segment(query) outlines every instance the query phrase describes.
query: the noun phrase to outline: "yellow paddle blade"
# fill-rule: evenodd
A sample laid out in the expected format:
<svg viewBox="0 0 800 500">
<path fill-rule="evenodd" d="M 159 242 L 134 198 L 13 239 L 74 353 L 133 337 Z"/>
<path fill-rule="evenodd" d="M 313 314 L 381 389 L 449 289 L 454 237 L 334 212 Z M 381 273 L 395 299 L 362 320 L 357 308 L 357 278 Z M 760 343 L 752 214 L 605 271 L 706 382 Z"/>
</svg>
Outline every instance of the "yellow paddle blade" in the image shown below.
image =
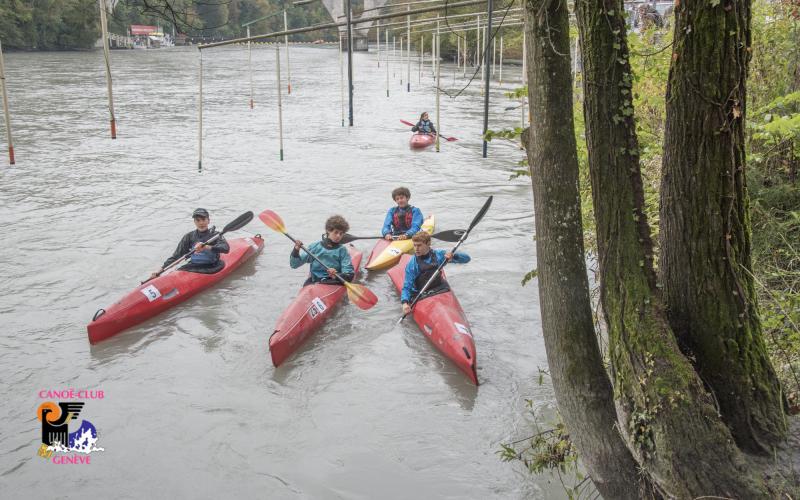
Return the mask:
<svg viewBox="0 0 800 500">
<path fill-rule="evenodd" d="M 276 212 L 269 210 L 265 210 L 259 214 L 259 219 L 267 225 L 267 226 L 275 231 L 286 234 L 286 230 L 283 222 L 281 218 Z"/>
<path fill-rule="evenodd" d="M 373 307 L 378 301 L 377 296 L 365 286 L 346 282 L 344 284 L 347 290 L 348 296 L 351 302 L 361 309 L 363 310 L 367 310 Z"/>
</svg>

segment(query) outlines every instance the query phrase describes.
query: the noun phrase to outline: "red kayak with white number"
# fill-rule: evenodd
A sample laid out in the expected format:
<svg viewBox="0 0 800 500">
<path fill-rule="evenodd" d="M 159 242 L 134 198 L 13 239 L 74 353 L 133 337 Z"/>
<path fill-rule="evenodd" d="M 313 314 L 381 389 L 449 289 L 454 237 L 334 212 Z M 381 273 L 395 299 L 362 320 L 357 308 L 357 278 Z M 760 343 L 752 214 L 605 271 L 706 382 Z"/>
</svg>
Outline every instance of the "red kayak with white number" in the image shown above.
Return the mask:
<svg viewBox="0 0 800 500">
<path fill-rule="evenodd" d="M 299 348 L 327 319 L 346 294 L 346 286 L 325 284 L 312 284 L 301 288 L 297 296 L 285 310 L 279 318 L 269 341 L 269 348 L 274 366 L 279 366 Z M 351 245 L 347 245 L 347 249 L 350 255 L 357 279 L 363 254 Z"/>
<path fill-rule="evenodd" d="M 197 294 L 220 281 L 229 275 L 241 265 L 263 249 L 264 241 L 259 235 L 252 237 L 232 239 L 228 241 L 230 248 L 229 253 L 220 255 L 220 259 L 224 262 L 224 268 L 213 274 L 205 274 L 178 270 L 164 274 L 141 285 L 107 309 L 98 310 L 93 319 L 87 326 L 89 341 L 93 344 L 109 338 L 124 330 L 153 317 Z"/>
<path fill-rule="evenodd" d="M 430 146 L 434 144 L 436 140 L 436 135 L 432 134 L 426 134 L 416 133 L 411 136 L 409 146 L 413 149 L 423 149 Z"/>
<path fill-rule="evenodd" d="M 431 343 L 463 372 L 467 375 L 474 384 L 478 385 L 476 370 L 476 353 L 474 341 L 470 325 L 457 299 L 451 290 L 444 293 L 436 294 L 418 301 L 412 312 L 413 317 L 419 327 Z M 406 266 L 413 256 L 403 255 L 399 263 L 387 272 L 398 291 L 402 291 L 405 275 Z"/>
</svg>

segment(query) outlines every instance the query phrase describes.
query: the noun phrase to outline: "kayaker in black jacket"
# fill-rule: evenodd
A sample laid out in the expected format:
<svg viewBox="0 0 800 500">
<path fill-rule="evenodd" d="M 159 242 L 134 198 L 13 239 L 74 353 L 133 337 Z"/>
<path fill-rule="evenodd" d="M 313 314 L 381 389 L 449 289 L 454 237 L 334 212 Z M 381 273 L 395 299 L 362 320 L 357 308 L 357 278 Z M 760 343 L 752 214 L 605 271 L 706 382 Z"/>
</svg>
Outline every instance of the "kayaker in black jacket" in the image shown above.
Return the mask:
<svg viewBox="0 0 800 500">
<path fill-rule="evenodd" d="M 412 132 L 419 132 L 425 134 L 438 134 L 433 124 L 429 119 L 429 116 L 427 112 L 423 112 L 420 117 L 420 119 L 416 125 L 412 127 Z"/>
<path fill-rule="evenodd" d="M 215 229 L 209 229 L 210 218 L 208 211 L 202 208 L 197 208 L 193 213 L 193 219 L 196 229 L 184 235 L 174 253 L 163 263 L 162 270 L 191 251 L 193 252 L 190 258 L 189 267 L 196 270 L 210 269 L 218 265 L 220 259 L 219 254 L 228 253 L 230 249 L 227 242 L 222 235 L 210 245 L 203 244 L 218 233 Z M 155 272 L 151 275 L 151 279 L 157 276 L 159 272 Z"/>
</svg>

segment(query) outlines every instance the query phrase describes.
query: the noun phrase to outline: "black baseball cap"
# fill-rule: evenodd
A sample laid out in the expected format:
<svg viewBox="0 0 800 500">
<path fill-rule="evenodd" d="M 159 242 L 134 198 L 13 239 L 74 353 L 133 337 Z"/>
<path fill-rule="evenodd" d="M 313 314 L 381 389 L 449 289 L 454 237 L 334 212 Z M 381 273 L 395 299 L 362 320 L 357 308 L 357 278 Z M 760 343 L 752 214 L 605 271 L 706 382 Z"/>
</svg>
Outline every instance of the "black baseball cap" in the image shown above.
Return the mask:
<svg viewBox="0 0 800 500">
<path fill-rule="evenodd" d="M 192 215 L 193 218 L 197 217 L 208 218 L 209 218 L 209 213 L 206 209 L 202 208 L 199 208 L 195 209 Z"/>
</svg>

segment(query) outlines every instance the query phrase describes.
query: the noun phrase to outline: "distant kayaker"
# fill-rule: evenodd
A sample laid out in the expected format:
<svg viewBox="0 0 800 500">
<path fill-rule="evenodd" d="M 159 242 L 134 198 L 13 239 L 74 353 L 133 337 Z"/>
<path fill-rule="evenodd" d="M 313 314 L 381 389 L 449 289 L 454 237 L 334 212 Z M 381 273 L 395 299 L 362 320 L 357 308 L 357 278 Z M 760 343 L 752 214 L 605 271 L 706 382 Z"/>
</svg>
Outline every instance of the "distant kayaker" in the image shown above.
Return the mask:
<svg viewBox="0 0 800 500">
<path fill-rule="evenodd" d="M 174 253 L 163 263 L 162 270 L 184 255 L 192 252 L 189 263 L 180 269 L 200 272 L 212 270 L 219 265 L 220 258 L 219 254 L 223 253 L 227 254 L 230 248 L 222 235 L 210 245 L 203 244 L 218 233 L 215 229 L 209 229 L 210 218 L 207 210 L 203 208 L 197 208 L 192 215 L 196 229 L 184 235 Z M 158 272 L 151 274 L 151 279 L 157 276 Z"/>
<path fill-rule="evenodd" d="M 424 134 L 438 134 L 433 124 L 429 119 L 429 116 L 427 112 L 423 112 L 420 117 L 419 121 L 416 125 L 412 127 L 412 132 L 418 132 Z"/>
<path fill-rule="evenodd" d="M 403 313 L 407 314 L 411 312 L 410 304 L 434 273 L 438 266 L 445 260 L 456 263 L 468 263 L 471 259 L 467 254 L 459 252 L 454 254 L 443 250 L 431 250 L 431 235 L 423 231 L 415 234 L 412 238 L 415 255 L 411 258 L 406 266 L 404 283 L 401 295 Z M 440 272 L 425 292 L 421 300 L 426 297 L 451 290 Z"/>
<path fill-rule="evenodd" d="M 398 239 L 402 240 L 409 239 L 420 230 L 423 223 L 423 214 L 419 209 L 408 204 L 411 196 L 409 188 L 399 187 L 392 191 L 392 198 L 395 202 L 396 206 L 389 209 L 385 218 L 381 233 L 385 240 L 389 240 Z"/>
<path fill-rule="evenodd" d="M 303 287 L 313 283 L 342 284 L 335 276 L 338 272 L 348 283 L 353 280 L 355 273 L 349 253 L 345 247 L 339 243 L 344 235 L 349 229 L 349 223 L 341 216 L 335 215 L 328 218 L 325 224 L 325 234 L 320 241 L 309 245 L 307 249 L 323 262 L 325 266 L 316 261 L 306 252 L 301 253 L 301 241 L 297 239 L 290 256 L 290 265 L 293 269 L 298 267 L 310 262 L 310 274 Z"/>
</svg>

